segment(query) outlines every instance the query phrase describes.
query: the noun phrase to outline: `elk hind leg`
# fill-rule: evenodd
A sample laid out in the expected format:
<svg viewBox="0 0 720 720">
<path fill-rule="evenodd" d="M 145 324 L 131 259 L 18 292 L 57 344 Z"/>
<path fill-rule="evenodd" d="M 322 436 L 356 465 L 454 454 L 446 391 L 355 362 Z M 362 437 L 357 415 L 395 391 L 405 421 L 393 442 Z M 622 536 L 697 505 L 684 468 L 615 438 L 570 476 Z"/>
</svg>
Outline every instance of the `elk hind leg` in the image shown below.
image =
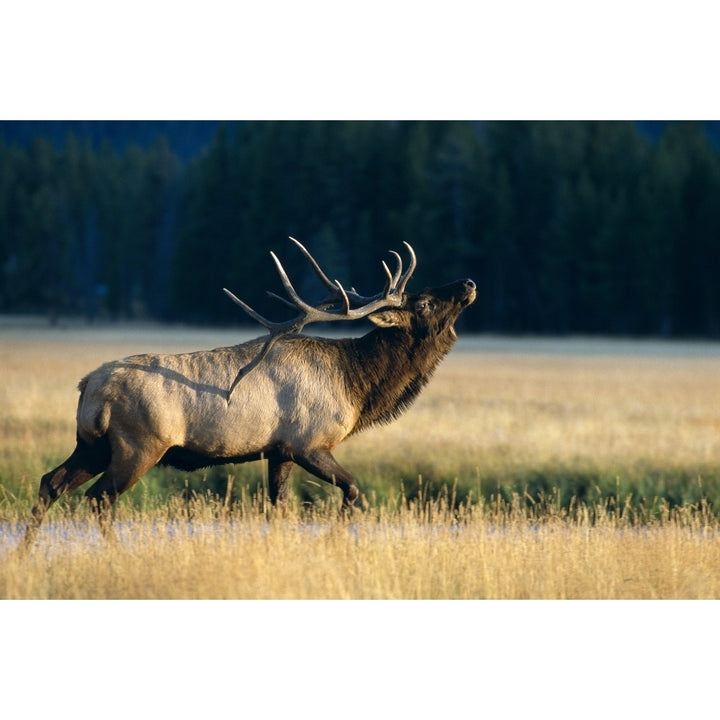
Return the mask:
<svg viewBox="0 0 720 720">
<path fill-rule="evenodd" d="M 32 544 L 46 513 L 53 503 L 66 492 L 80 486 L 105 469 L 110 461 L 110 449 L 106 438 L 100 438 L 92 445 L 78 436 L 76 446 L 72 454 L 62 464 L 45 474 L 41 479 L 38 496 L 31 512 L 31 517 L 26 528 L 22 543 L 26 547 Z"/>
<path fill-rule="evenodd" d="M 167 448 L 151 453 L 146 449 L 142 452 L 135 452 L 131 449 L 113 446 L 112 458 L 109 465 L 103 474 L 85 493 L 98 520 L 102 532 L 106 535 L 109 529 L 111 509 L 118 497 L 132 487 L 142 475 L 159 461 Z"/>
</svg>

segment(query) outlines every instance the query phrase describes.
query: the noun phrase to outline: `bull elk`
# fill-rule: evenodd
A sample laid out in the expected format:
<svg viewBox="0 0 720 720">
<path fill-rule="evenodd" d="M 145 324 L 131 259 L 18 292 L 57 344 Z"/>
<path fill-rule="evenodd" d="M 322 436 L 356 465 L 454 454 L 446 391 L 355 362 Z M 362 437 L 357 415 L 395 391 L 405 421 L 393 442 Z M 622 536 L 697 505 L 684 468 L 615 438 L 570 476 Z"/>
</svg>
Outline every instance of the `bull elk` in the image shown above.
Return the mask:
<svg viewBox="0 0 720 720">
<path fill-rule="evenodd" d="M 287 500 L 289 475 L 294 463 L 343 490 L 343 507 L 350 508 L 360 494 L 354 477 L 333 458 L 332 450 L 347 437 L 373 425 L 390 422 L 412 403 L 456 340 L 454 322 L 476 296 L 475 282 L 465 279 L 410 295 L 405 289 L 417 263 L 412 247 L 405 243 L 411 261 L 404 273 L 401 256 L 393 251 L 398 266 L 393 274 L 384 261 L 385 288 L 374 296 L 362 296 L 327 277 L 308 251 L 291 237 L 329 292 L 327 299 L 313 306 L 300 299 L 278 258 L 271 252 L 289 300 L 269 294 L 300 313 L 286 322 L 270 322 L 225 289 L 230 298 L 269 330 L 269 335 L 236 346 L 179 354 L 142 354 L 103 364 L 80 381 L 77 414 L 77 445 L 68 459 L 43 476 L 25 535 L 25 545 L 32 542 L 49 507 L 65 493 L 104 473 L 85 493 L 105 526 L 111 506 L 120 494 L 130 489 L 148 469 L 159 463 L 187 471 L 214 465 L 268 459 L 268 493 L 273 504 Z M 305 325 L 316 322 L 357 320 L 367 317 L 376 327 L 360 338 L 326 339 L 298 334 Z"/>
</svg>

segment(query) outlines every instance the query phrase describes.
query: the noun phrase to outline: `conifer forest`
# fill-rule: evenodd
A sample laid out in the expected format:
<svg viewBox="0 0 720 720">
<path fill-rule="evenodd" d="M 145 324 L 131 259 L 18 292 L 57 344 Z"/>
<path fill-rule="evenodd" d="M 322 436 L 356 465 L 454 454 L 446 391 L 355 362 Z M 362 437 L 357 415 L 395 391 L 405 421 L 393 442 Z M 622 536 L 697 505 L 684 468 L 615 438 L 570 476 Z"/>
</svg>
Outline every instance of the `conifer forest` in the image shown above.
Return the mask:
<svg viewBox="0 0 720 720">
<path fill-rule="evenodd" d="M 592 334 L 717 338 L 720 332 L 720 146 L 715 122 L 555 121 L 491 121 L 0 122 L 0 313 L 44 314 L 51 323 L 67 315 L 107 321 L 133 319 L 217 325 L 250 322 L 221 292 L 227 286 L 263 314 L 277 318 L 287 311 L 267 298 L 266 290 L 279 291 L 279 281 L 268 251 L 275 250 L 301 294 L 315 301 L 312 271 L 286 238 L 290 235 L 304 243 L 331 276 L 367 295 L 381 290 L 384 280 L 380 261 L 409 241 L 419 258 L 411 290 L 469 276 L 478 283 L 478 302 L 463 318 L 462 330 L 499 333 Z"/>
</svg>

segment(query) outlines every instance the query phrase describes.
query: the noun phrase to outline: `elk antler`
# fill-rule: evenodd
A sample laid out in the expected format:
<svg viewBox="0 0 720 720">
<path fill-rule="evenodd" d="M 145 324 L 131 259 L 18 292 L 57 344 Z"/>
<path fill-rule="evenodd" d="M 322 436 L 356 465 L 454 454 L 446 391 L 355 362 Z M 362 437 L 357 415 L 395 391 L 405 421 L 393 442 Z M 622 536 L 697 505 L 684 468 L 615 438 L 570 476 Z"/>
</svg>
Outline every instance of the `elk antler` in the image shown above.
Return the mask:
<svg viewBox="0 0 720 720">
<path fill-rule="evenodd" d="M 295 239 L 290 236 L 291 241 L 298 247 L 329 292 L 329 296 L 315 306 L 310 305 L 300 298 L 276 255 L 271 253 L 289 300 L 268 291 L 268 295 L 290 307 L 298 309 L 300 313 L 296 317 L 284 322 L 275 322 L 267 320 L 227 289 L 223 288 L 224 292 L 251 317 L 270 331 L 269 335 L 258 355 L 239 371 L 228 392 L 228 403 L 232 393 L 239 381 L 261 362 L 277 339 L 283 335 L 299 333 L 305 325 L 317 322 L 361 319 L 382 308 L 389 307 L 397 307 L 402 305 L 405 288 L 416 267 L 417 262 L 413 248 L 404 241 L 410 255 L 410 264 L 403 274 L 402 259 L 398 253 L 391 251 L 397 260 L 397 270 L 393 275 L 386 263 L 381 262 L 387 278 L 383 291 L 373 296 L 361 296 L 353 289 L 345 290 L 339 281 L 331 281 L 305 247 Z M 360 303 L 361 307 L 351 308 L 351 303 Z"/>
</svg>

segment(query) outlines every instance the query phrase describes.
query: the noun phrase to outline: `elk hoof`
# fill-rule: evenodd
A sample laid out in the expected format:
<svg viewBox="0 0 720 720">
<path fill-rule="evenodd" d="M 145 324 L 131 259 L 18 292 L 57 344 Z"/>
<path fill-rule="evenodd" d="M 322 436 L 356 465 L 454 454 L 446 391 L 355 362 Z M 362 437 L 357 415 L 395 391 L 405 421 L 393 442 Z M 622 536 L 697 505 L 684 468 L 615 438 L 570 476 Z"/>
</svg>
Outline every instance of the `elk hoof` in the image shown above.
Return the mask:
<svg viewBox="0 0 720 720">
<path fill-rule="evenodd" d="M 358 498 L 360 494 L 359 490 L 357 486 L 352 485 L 347 488 L 347 490 L 344 495 L 343 502 L 343 509 L 350 509 Z"/>
</svg>

